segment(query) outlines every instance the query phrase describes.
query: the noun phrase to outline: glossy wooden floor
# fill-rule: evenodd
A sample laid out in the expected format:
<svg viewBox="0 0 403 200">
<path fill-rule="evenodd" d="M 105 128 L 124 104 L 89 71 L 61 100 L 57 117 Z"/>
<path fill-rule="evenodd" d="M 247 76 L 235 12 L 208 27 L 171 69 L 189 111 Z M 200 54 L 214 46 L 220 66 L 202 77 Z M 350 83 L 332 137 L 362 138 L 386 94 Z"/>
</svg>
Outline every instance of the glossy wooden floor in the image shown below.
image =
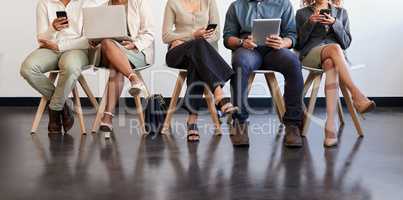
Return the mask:
<svg viewBox="0 0 403 200">
<path fill-rule="evenodd" d="M 163 200 L 198 199 L 308 199 L 344 199 L 348 200 L 393 199 L 401 199 L 403 195 L 403 109 L 381 108 L 367 116 L 367 120 L 362 122 L 367 136 L 359 140 L 349 120 L 341 135 L 341 145 L 334 149 L 324 149 L 322 145 L 322 128 L 316 124 L 312 125 L 304 149 L 287 149 L 282 146 L 282 134 L 276 134 L 277 123 L 274 115 L 252 115 L 251 125 L 270 124 L 264 129 L 255 129 L 251 137 L 251 147 L 247 149 L 233 149 L 229 136 L 215 137 L 210 133 L 203 134 L 199 144 L 189 144 L 184 141 L 183 132 L 170 137 L 152 136 L 142 138 L 130 130 L 129 119 L 136 117 L 130 116 L 116 123 L 126 124 L 118 129 L 114 140 L 108 142 L 96 134 L 80 137 L 77 125 L 70 135 L 49 137 L 46 132 L 46 116 L 40 127 L 41 133 L 30 136 L 29 131 L 35 108 L 0 108 L 0 196 L 0 200 L 27 199 L 44 200 L 48 199 L 67 200 L 77 199 L 94 200 L 112 199 L 116 200 L 133 199 Z M 174 117 L 177 122 L 183 122 L 186 114 L 178 114 Z M 89 128 L 95 115 L 86 115 L 86 122 Z M 203 116 L 201 124 L 211 123 L 209 116 Z M 318 115 L 323 118 L 323 109 L 318 109 Z"/>
</svg>

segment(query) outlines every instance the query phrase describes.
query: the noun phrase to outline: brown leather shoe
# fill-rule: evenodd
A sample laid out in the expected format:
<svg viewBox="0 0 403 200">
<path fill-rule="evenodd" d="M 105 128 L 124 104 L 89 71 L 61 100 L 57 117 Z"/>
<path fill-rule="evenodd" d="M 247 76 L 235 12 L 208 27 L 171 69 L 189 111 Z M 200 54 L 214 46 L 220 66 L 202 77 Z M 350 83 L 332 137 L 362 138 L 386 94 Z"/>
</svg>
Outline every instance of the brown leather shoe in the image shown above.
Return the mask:
<svg viewBox="0 0 403 200">
<path fill-rule="evenodd" d="M 62 121 L 63 129 L 65 133 L 67 132 L 73 127 L 74 123 L 74 114 L 71 108 L 72 103 L 70 101 L 66 101 L 66 102 L 63 109 L 62 114 Z"/>
<path fill-rule="evenodd" d="M 49 134 L 61 134 L 62 132 L 61 113 L 61 111 L 55 111 L 49 108 L 49 119 L 48 130 Z"/>
<path fill-rule="evenodd" d="M 249 147 L 248 126 L 248 124 L 247 122 L 243 123 L 239 123 L 239 121 L 237 120 L 235 120 L 231 130 L 231 134 L 230 136 L 234 147 Z"/>
<path fill-rule="evenodd" d="M 286 147 L 293 147 L 298 148 L 303 146 L 303 143 L 299 127 L 295 125 L 286 125 L 285 134 L 284 143 Z"/>
</svg>

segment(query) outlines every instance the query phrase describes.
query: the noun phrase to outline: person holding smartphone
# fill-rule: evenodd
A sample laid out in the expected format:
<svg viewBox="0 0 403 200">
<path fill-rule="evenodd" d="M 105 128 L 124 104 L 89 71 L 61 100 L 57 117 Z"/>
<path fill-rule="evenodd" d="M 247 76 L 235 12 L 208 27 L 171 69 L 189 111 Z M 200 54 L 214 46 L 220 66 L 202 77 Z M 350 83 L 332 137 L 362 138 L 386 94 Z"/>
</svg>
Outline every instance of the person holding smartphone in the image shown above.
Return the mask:
<svg viewBox="0 0 403 200">
<path fill-rule="evenodd" d="M 326 74 L 326 79 L 325 92 L 327 103 L 327 118 L 325 126 L 325 137 L 324 146 L 329 147 L 336 146 L 338 141 L 335 122 L 337 113 L 336 109 L 338 96 L 339 80 L 346 85 L 352 96 L 356 110 L 362 114 L 370 111 L 375 108 L 375 103 L 367 98 L 359 88 L 354 83 L 348 71 L 348 62 L 344 52 L 350 45 L 352 40 L 350 29 L 349 20 L 347 12 L 344 8 L 336 7 L 328 0 L 304 0 L 305 8 L 298 10 L 296 16 L 298 36 L 298 43 L 297 48 L 300 52 L 300 58 L 304 66 L 315 68 L 323 68 Z"/>
<path fill-rule="evenodd" d="M 22 64 L 20 71 L 21 76 L 35 89 L 50 100 L 49 107 L 49 121 L 48 130 L 50 134 L 57 133 L 62 133 L 62 129 L 66 132 L 72 128 L 74 121 L 73 112 L 66 102 L 83 68 L 88 65 L 87 51 L 88 47 L 88 43 L 86 39 L 82 37 L 82 15 L 81 11 L 83 6 L 95 6 L 103 2 L 99 0 L 39 0 L 37 5 L 36 16 L 38 49 L 34 50 L 25 60 Z M 58 81 L 56 86 L 49 80 L 45 73 L 54 70 L 59 70 L 59 74 Z"/>
<path fill-rule="evenodd" d="M 234 72 L 231 68 L 218 53 L 218 41 L 220 36 L 219 17 L 216 0 L 168 0 L 166 5 L 162 33 L 163 42 L 169 45 L 169 50 L 166 55 L 166 62 L 169 67 L 180 69 L 185 69 L 188 71 L 187 84 L 188 87 L 185 98 L 185 104 L 189 114 L 187 121 L 187 127 L 188 131 L 187 140 L 191 142 L 199 141 L 200 137 L 197 126 L 197 112 L 200 106 L 200 100 L 203 94 L 204 85 L 207 85 L 213 93 L 217 107 L 224 113 L 227 114 L 235 112 L 237 108 L 232 105 L 229 99 L 224 98 L 223 89 L 224 83 L 230 79 Z"/>
<path fill-rule="evenodd" d="M 301 64 L 296 55 L 289 50 L 296 44 L 296 31 L 294 14 L 292 5 L 289 0 L 276 1 L 270 0 L 237 0 L 232 3 L 227 11 L 224 30 L 224 44 L 228 49 L 232 50 L 232 65 L 238 74 L 231 81 L 233 93 L 233 100 L 236 106 L 240 107 L 241 111 L 233 116 L 233 132 L 231 137 L 234 146 L 249 146 L 248 127 L 248 120 L 249 114 L 247 108 L 248 82 L 249 77 L 254 70 L 273 70 L 282 73 L 285 79 L 285 90 L 284 97 L 286 106 L 286 110 L 283 120 L 286 126 L 284 143 L 288 147 L 301 147 L 303 144 L 300 134 L 300 127 L 302 123 L 303 112 L 302 107 L 303 78 L 301 68 Z M 254 19 L 277 19 L 281 18 L 280 35 L 268 35 L 266 39 L 266 44 L 258 47 L 251 36 L 252 28 L 252 23 Z"/>
<path fill-rule="evenodd" d="M 109 0 L 102 6 L 124 5 L 126 12 L 128 34 L 130 41 L 118 41 L 111 39 L 104 39 L 98 44 L 90 42 L 91 47 L 98 47 L 99 51 L 95 51 L 91 63 L 95 63 L 97 67 L 104 67 L 108 68 L 110 72 L 108 86 L 106 107 L 101 120 L 100 131 L 107 133 L 113 132 L 113 124 L 114 110 L 123 90 L 124 84 L 125 77 L 130 81 L 131 86 L 128 92 L 131 96 L 136 96 L 143 92 L 147 95 L 146 88 L 142 80 L 134 73 L 133 69 L 140 69 L 145 67 L 154 63 L 154 40 L 155 33 L 152 12 L 148 0 Z"/>
</svg>

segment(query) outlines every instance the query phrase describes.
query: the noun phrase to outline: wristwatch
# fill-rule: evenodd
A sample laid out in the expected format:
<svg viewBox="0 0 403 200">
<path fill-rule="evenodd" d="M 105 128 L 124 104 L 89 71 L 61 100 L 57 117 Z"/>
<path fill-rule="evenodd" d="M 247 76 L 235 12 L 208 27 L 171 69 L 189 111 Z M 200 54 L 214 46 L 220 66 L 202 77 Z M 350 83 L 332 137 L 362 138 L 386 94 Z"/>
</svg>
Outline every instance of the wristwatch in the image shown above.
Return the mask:
<svg viewBox="0 0 403 200">
<path fill-rule="evenodd" d="M 239 39 L 239 47 L 243 47 L 244 41 L 244 39 Z"/>
</svg>

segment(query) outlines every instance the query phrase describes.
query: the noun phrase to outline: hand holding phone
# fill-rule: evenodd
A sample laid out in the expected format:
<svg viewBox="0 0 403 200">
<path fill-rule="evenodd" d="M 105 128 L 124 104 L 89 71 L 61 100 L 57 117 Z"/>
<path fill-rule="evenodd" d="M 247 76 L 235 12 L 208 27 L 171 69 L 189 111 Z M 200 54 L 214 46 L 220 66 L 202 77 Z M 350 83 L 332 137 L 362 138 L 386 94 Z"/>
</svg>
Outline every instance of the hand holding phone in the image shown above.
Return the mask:
<svg viewBox="0 0 403 200">
<path fill-rule="evenodd" d="M 330 15 L 331 13 L 331 9 L 321 9 L 320 11 L 320 15 L 324 15 L 325 17 L 325 13 L 326 14 Z"/>
<path fill-rule="evenodd" d="M 320 15 L 323 16 L 323 17 L 320 22 L 321 24 L 326 25 L 330 25 L 334 24 L 336 20 L 335 18 L 331 16 L 331 9 L 324 9 L 320 10 Z"/>
<path fill-rule="evenodd" d="M 57 18 L 52 22 L 52 26 L 53 26 L 55 30 L 59 31 L 68 27 L 69 26 L 68 23 L 67 13 L 64 11 L 57 11 L 56 14 Z"/>
<path fill-rule="evenodd" d="M 211 30 L 215 30 L 216 29 L 218 25 L 216 24 L 209 24 L 205 30 L 207 31 Z"/>
</svg>

